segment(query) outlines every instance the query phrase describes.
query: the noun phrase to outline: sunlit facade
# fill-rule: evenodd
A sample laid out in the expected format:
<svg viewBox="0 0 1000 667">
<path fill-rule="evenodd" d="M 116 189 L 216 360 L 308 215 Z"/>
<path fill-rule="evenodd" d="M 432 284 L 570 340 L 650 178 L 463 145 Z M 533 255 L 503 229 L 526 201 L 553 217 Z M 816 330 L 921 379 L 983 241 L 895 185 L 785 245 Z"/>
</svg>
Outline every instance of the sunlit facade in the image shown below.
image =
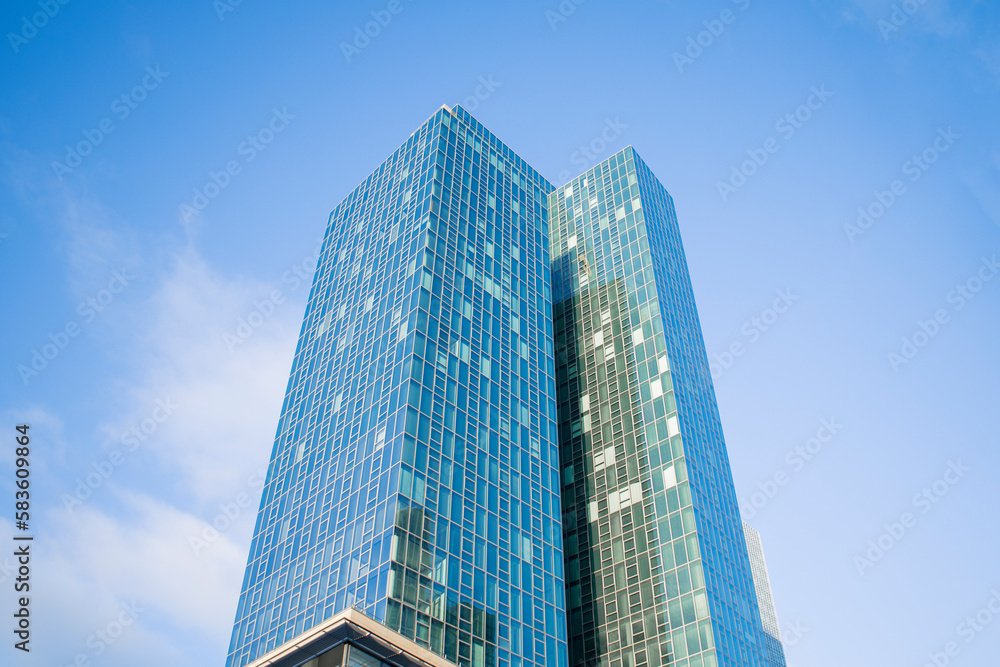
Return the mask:
<svg viewBox="0 0 1000 667">
<path fill-rule="evenodd" d="M 442 107 L 334 210 L 330 218 L 289 379 L 238 606 L 227 665 L 288 665 L 356 664 L 351 656 L 398 664 L 366 648 L 307 653 L 299 642 L 353 609 L 365 613 L 370 633 L 399 636 L 453 664 L 472 667 L 763 667 L 768 662 L 716 401 L 671 197 L 630 147 L 557 190 L 460 107 Z"/>
<path fill-rule="evenodd" d="M 567 667 L 560 497 L 548 251 L 547 198 L 552 186 L 461 108 L 439 110 L 332 212 L 304 319 L 274 445 L 233 632 L 228 666 L 241 667 L 351 606 L 458 665 Z"/>
</svg>

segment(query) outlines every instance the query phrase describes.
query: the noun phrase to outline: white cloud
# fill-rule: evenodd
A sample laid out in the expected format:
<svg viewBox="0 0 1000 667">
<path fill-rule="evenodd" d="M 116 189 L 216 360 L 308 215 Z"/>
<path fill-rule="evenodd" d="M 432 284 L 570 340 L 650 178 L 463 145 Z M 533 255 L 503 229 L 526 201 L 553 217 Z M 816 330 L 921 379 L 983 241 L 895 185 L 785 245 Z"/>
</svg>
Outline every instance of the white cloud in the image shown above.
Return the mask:
<svg viewBox="0 0 1000 667">
<path fill-rule="evenodd" d="M 245 546 L 234 542 L 225 532 L 209 548 L 196 555 L 189 546 L 189 537 L 201 533 L 204 525 L 202 521 L 159 500 L 140 493 L 117 490 L 116 496 L 121 512 L 112 515 L 86 507 L 62 520 L 55 558 L 62 563 L 64 570 L 75 571 L 78 582 L 89 583 L 119 600 L 135 600 L 151 614 L 163 616 L 174 626 L 198 631 L 215 638 L 227 638 L 231 627 L 246 558 Z"/>
<path fill-rule="evenodd" d="M 6 164 L 0 168 L 0 178 L 28 210 L 60 226 L 57 235 L 67 265 L 66 286 L 73 300 L 88 298 L 106 285 L 111 271 L 132 266 L 142 287 L 129 287 L 121 303 L 101 317 L 101 336 L 91 327 L 92 377 L 66 379 L 90 390 L 85 400 L 99 412 L 91 415 L 45 402 L 14 407 L 5 421 L 30 420 L 37 441 L 32 463 L 38 490 L 47 492 L 33 499 L 35 644 L 26 665 L 70 665 L 79 654 L 101 665 L 219 665 L 227 649 L 261 489 L 259 474 L 267 465 L 309 286 L 287 291 L 247 338 L 231 350 L 224 340 L 276 287 L 256 279 L 219 275 L 195 249 L 196 229 L 187 228 L 186 245 L 173 251 L 141 247 L 150 237 L 133 231 L 93 198 L 77 196 L 68 183 L 57 183 L 46 163 L 5 144 Z M 122 450 L 122 434 L 137 427 L 147 439 L 72 514 L 66 511 L 61 498 L 115 449 Z M 97 632 L 115 626 L 124 604 L 134 603 L 143 610 L 103 654 L 97 656 Z M 0 556 L 0 578 L 9 586 L 8 564 Z M 12 612 L 10 595 L 0 598 L 1 613 Z M 177 406 L 168 416 L 157 405 L 168 401 Z M 9 535 L 14 527 L 0 517 L 0 530 Z M 194 536 L 205 541 L 196 552 L 190 544 Z M 209 526 L 215 519 L 223 529 L 216 534 Z M 230 526 L 226 515 L 238 510 Z"/>
<path fill-rule="evenodd" d="M 38 599 L 37 646 L 28 664 L 68 665 L 81 653 L 95 664 L 132 665 L 221 664 L 227 648 L 261 490 L 260 472 L 266 469 L 293 355 L 307 289 L 288 293 L 247 339 L 230 351 L 224 339 L 275 287 L 253 279 L 221 277 L 190 245 L 173 254 L 167 267 L 142 266 L 149 283 L 114 319 L 115 357 L 126 363 L 96 380 L 95 394 L 107 399 L 92 428 L 69 419 L 64 426 L 51 405 L 26 406 L 6 415 L 29 419 L 36 434 L 51 434 L 34 453 L 37 474 L 47 467 L 53 472 L 38 484 L 60 486 L 48 506 L 36 505 Z M 92 471 L 92 462 L 105 460 L 111 449 L 122 449 L 122 432 L 156 423 L 147 440 L 81 505 L 68 514 L 60 497 L 63 491 L 73 492 L 76 479 Z M 122 247 L 114 233 L 104 233 L 96 220 L 93 234 L 86 223 L 72 231 L 74 251 L 86 264 L 98 262 L 102 248 L 115 255 Z M 95 632 L 115 623 L 123 603 L 134 602 L 145 611 L 102 656 L 96 655 Z M 167 419 L 155 420 L 157 400 L 177 405 Z M 239 511 L 230 527 L 221 506 Z M 205 541 L 196 552 L 190 544 L 193 536 Z M 224 529 L 216 534 L 209 526 L 217 518 Z M 0 521 L 7 535 L 13 527 Z"/>
<path fill-rule="evenodd" d="M 222 279 L 190 248 L 175 256 L 171 271 L 145 306 L 137 311 L 135 348 L 129 352 L 139 376 L 128 390 L 130 410 L 103 425 L 107 446 L 119 446 L 122 433 L 148 422 L 160 399 L 177 405 L 172 414 L 156 427 L 155 435 L 149 438 L 149 450 L 167 470 L 176 469 L 182 492 L 204 506 L 228 499 L 244 484 L 247 476 L 267 464 L 287 381 L 303 306 L 285 299 L 252 335 L 230 351 L 223 336 L 234 332 L 239 320 L 254 310 L 254 302 L 266 297 L 273 288 L 260 282 Z"/>
<path fill-rule="evenodd" d="M 46 160 L 4 140 L 0 145 L 0 153 L 4 158 L 0 165 L 0 181 L 25 209 L 33 212 L 42 225 L 51 225 L 55 228 L 54 239 L 59 251 L 66 258 L 68 289 L 75 301 L 91 297 L 109 281 L 111 271 L 119 270 L 125 265 L 133 268 L 139 264 L 140 241 L 130 227 L 107 210 L 98 199 L 86 193 L 86 179 L 80 174 L 60 182 Z"/>
<path fill-rule="evenodd" d="M 202 521 L 163 502 L 140 493 L 117 491 L 114 495 L 116 511 L 113 515 L 87 506 L 70 516 L 58 510 L 49 517 L 52 534 L 36 534 L 32 562 L 32 608 L 34 619 L 31 664 L 69 665 L 81 654 L 97 665 L 164 665 L 223 664 L 244 567 L 250 526 L 244 520 L 239 541 L 224 533 L 198 556 L 189 547 L 188 538 L 203 531 Z M 9 523 L 0 521 L 5 533 L 13 529 Z"/>
<path fill-rule="evenodd" d="M 67 444 L 63 433 L 64 425 L 61 419 L 40 406 L 36 405 L 29 405 L 13 409 L 7 409 L 0 413 L 0 419 L 4 425 L 10 428 L 17 425 L 25 424 L 29 426 L 28 435 L 30 439 L 36 437 L 40 432 L 44 434 L 44 441 L 49 454 L 44 460 L 32 461 L 32 466 L 47 473 L 46 464 L 65 464 L 65 459 Z M 0 461 L 13 466 L 16 455 L 13 448 L 5 447 L 0 454 Z"/>
<path fill-rule="evenodd" d="M 72 460 L 103 459 L 110 449 L 122 449 L 121 433 L 150 420 L 158 399 L 168 399 L 178 407 L 95 493 L 69 514 L 60 501 L 34 522 L 40 529 L 36 567 L 40 582 L 38 644 L 49 643 L 31 658 L 45 664 L 69 665 L 81 653 L 97 664 L 120 665 L 222 664 L 228 643 L 262 484 L 259 474 L 266 469 L 303 309 L 289 298 L 242 344 L 230 352 L 223 339 L 272 287 L 252 280 L 226 279 L 216 274 L 192 248 L 178 252 L 157 289 L 143 303 L 131 308 L 133 343 L 121 352 L 135 371 L 132 377 L 118 377 L 110 392 L 119 396 L 98 420 L 96 438 L 68 431 L 53 413 L 39 406 L 17 413 L 30 418 L 36 433 L 52 433 L 54 448 L 34 455 L 67 480 L 83 476 L 92 469 L 67 469 L 64 440 L 78 449 Z M 134 602 L 145 611 L 100 657 L 95 632 L 116 622 L 122 603 Z M 202 540 L 193 550 L 192 537 Z M 222 531 L 210 528 L 214 519 Z"/>
</svg>

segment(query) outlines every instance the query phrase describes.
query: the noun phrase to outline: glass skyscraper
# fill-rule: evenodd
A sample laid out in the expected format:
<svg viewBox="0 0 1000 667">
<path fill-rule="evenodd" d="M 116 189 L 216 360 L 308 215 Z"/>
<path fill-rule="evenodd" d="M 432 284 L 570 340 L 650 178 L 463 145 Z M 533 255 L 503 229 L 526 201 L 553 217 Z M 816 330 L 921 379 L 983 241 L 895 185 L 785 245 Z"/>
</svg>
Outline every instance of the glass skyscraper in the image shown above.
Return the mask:
<svg viewBox="0 0 1000 667">
<path fill-rule="evenodd" d="M 770 667 L 785 667 L 786 663 L 779 625 L 775 608 L 761 540 L 759 535 L 748 523 L 742 522 L 751 566 L 753 580 L 758 602 L 764 636 Z"/>
<path fill-rule="evenodd" d="M 461 108 L 439 110 L 331 213 L 292 367 L 245 574 L 227 665 L 242 667 L 351 606 L 456 664 L 567 667 L 561 517 L 547 224 L 549 183 Z"/>
<path fill-rule="evenodd" d="M 227 662 L 228 667 L 433 664 L 403 661 L 425 649 L 463 667 L 661 667 L 762 667 L 767 664 L 757 603 L 704 345 L 671 197 L 630 147 L 557 190 L 460 107 L 443 107 L 332 211 L 291 370 L 246 570 Z"/>
<path fill-rule="evenodd" d="M 573 665 L 712 667 L 756 667 L 766 665 L 756 602 L 731 473 L 698 317 L 672 199 L 630 146 L 552 193 L 549 198 L 553 278 L 553 297 L 567 567 L 570 656 Z"/>
</svg>

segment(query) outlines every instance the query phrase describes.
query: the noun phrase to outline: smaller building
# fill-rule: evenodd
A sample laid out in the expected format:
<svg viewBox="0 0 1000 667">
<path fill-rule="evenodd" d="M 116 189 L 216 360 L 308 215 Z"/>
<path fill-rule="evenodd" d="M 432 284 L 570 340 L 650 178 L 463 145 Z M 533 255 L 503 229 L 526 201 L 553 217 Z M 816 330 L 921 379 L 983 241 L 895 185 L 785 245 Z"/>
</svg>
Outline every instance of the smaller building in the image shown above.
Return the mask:
<svg viewBox="0 0 1000 667">
<path fill-rule="evenodd" d="M 744 521 L 743 526 L 747 548 L 760 615 L 768 659 L 769 667 L 786 667 L 786 664 L 781 637 L 763 551 L 762 543 L 759 535 L 753 528 Z"/>
<path fill-rule="evenodd" d="M 350 608 L 292 639 L 251 663 L 247 667 L 456 667 L 452 663 L 376 621 L 357 609 Z"/>
</svg>

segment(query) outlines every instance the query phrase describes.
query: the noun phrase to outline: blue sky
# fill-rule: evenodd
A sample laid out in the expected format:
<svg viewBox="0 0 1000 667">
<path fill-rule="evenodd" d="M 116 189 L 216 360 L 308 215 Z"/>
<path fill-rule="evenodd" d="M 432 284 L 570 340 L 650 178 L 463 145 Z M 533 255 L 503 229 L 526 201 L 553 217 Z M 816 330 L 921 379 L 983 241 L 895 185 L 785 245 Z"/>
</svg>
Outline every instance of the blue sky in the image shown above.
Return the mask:
<svg viewBox="0 0 1000 667">
<path fill-rule="evenodd" d="M 314 253 L 330 210 L 442 104 L 462 104 L 544 175 L 559 183 L 631 143 L 675 198 L 740 500 L 763 541 L 790 665 L 925 665 L 935 653 L 952 665 L 988 665 L 1000 652 L 1000 622 L 987 607 L 1000 610 L 997 501 L 1000 293 L 1000 7 L 994 2 L 842 0 L 802 3 L 717 0 L 690 8 L 679 3 L 543 2 L 478 3 L 401 1 L 339 3 L 186 2 L 14 2 L 0 8 L 0 272 L 5 326 L 0 354 L 0 429 L 31 424 L 35 548 L 32 653 L 17 664 L 208 665 L 224 660 L 259 494 L 308 290 Z M 0 612 L 12 623 L 11 559 L 0 556 Z M 13 447 L 0 454 L 0 485 L 6 508 L 13 499 Z M 374 13 L 384 21 L 375 36 L 347 49 Z M 13 534 L 12 511 L 3 511 L 0 534 Z"/>
</svg>

